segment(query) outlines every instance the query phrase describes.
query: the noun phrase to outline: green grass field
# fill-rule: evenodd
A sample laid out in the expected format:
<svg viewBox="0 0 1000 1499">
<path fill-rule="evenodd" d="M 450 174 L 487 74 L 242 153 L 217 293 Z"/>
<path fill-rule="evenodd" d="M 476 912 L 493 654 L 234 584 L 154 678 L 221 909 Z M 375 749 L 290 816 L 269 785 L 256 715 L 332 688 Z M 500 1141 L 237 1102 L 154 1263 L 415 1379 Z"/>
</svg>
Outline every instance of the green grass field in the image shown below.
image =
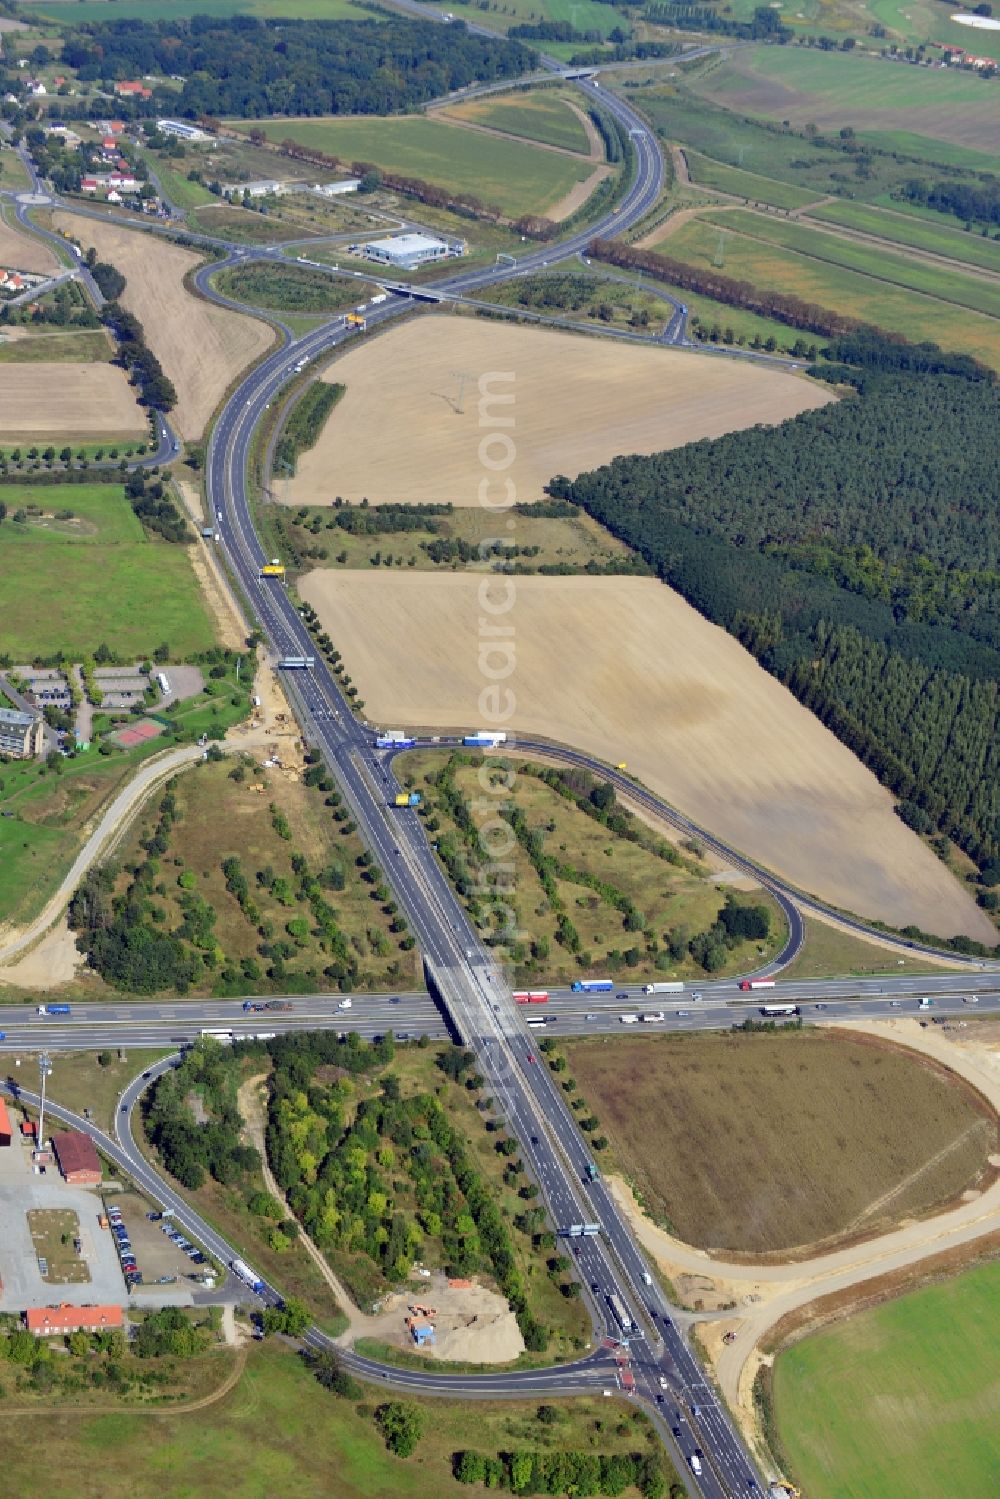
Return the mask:
<svg viewBox="0 0 1000 1499">
<path fill-rule="evenodd" d="M 176 207 L 185 212 L 199 207 L 218 202 L 218 198 L 201 183 L 189 180 L 186 172 L 173 169 L 169 164 L 169 158 L 165 158 L 156 152 L 144 152 L 144 158 L 159 180 L 166 196 Z"/>
<path fill-rule="evenodd" d="M 996 368 L 1000 368 L 1000 320 L 923 296 L 855 271 L 805 256 L 699 220 L 687 223 L 668 242 L 669 254 L 698 266 L 719 268 L 725 276 L 749 280 L 759 287 L 790 293 L 918 341 L 930 339 L 951 350 L 969 353 Z M 719 267 L 720 235 L 722 239 L 722 263 Z"/>
<path fill-rule="evenodd" d="M 271 140 L 291 139 L 346 161 L 370 161 L 385 169 L 421 178 L 458 191 L 474 194 L 514 218 L 525 213 L 546 213 L 593 170 L 590 162 L 538 149 L 528 143 L 489 136 L 423 117 L 396 118 L 296 120 L 283 119 L 257 122 Z"/>
<path fill-rule="evenodd" d="M 510 96 L 490 97 L 451 106 L 448 111 L 448 117 L 498 130 L 533 141 L 545 143 L 585 155 L 590 151 L 587 133 L 578 117 L 569 107 L 568 97 L 548 88 L 531 93 L 521 91 Z"/>
<path fill-rule="evenodd" d="M 204 15 L 218 19 L 247 14 L 270 18 L 297 18 L 315 20 L 378 19 L 378 14 L 361 8 L 347 0 L 44 0 L 32 9 L 32 16 L 51 17 L 57 24 L 111 22 L 132 18 L 152 21 Z"/>
<path fill-rule="evenodd" d="M 599 31 L 604 38 L 616 26 L 625 24 L 615 11 L 596 0 L 508 0 L 482 12 L 465 0 L 459 0 L 454 9 L 455 15 L 474 24 L 506 33 L 511 26 L 544 20 L 567 22 L 579 31 Z M 581 43 L 563 44 L 547 42 L 537 44 L 547 53 L 558 56 L 565 55 L 557 48 L 564 47 L 566 57 L 581 50 Z"/>
<path fill-rule="evenodd" d="M 121 655 L 146 655 L 165 640 L 179 658 L 214 644 L 214 636 L 185 547 L 148 542 L 118 485 L 21 486 L 0 484 L 0 499 L 8 505 L 8 518 L 0 527 L 0 616 L 4 617 L 3 647 L 13 658 L 22 660 L 63 651 L 73 659 L 94 651 L 102 641 Z M 20 524 L 12 519 L 16 511 L 27 504 L 42 506 L 43 518 Z M 58 511 L 73 510 L 75 520 L 58 520 Z"/>
<path fill-rule="evenodd" d="M 911 247 L 1000 273 L 1000 242 L 984 237 L 978 233 L 966 233 L 960 227 L 948 228 L 948 219 L 941 219 L 940 225 L 876 207 L 854 203 L 838 202 L 816 210 L 809 215 L 815 219 L 876 236 L 905 247 Z"/>
<path fill-rule="evenodd" d="M 739 210 L 706 215 L 707 221 L 719 227 L 813 259 L 953 303 L 994 318 L 1000 317 L 1000 285 L 962 272 L 913 260 L 882 249 L 825 233 L 808 225 Z"/>
<path fill-rule="evenodd" d="M 89 363 L 109 362 L 112 357 L 112 350 L 106 335 L 102 330 L 81 330 L 77 331 L 60 331 L 32 332 L 30 336 L 13 339 L 0 338 L 0 363 L 60 362 Z"/>
<path fill-rule="evenodd" d="M 0 501 L 7 506 L 8 516 L 0 525 L 0 547 L 17 545 L 23 547 L 34 544 L 97 543 L 106 546 L 121 543 L 141 543 L 144 539 L 143 527 L 127 502 L 120 485 L 100 483 L 44 486 L 10 483 L 0 485 Z M 13 518 L 23 509 L 26 520 L 19 522 Z"/>
<path fill-rule="evenodd" d="M 246 1370 L 233 1391 L 199 1411 L 160 1416 L 116 1410 L 90 1415 L 19 1415 L 5 1441 L 5 1467 L 12 1485 L 29 1485 L 37 1499 L 65 1499 L 66 1474 L 86 1466 L 100 1471 L 100 1488 L 139 1499 L 202 1499 L 224 1491 L 228 1499 L 269 1499 L 284 1493 L 307 1499 L 466 1499 L 480 1490 L 457 1483 L 451 1472 L 451 1453 L 471 1446 L 491 1455 L 514 1448 L 572 1449 L 601 1453 L 663 1451 L 643 1414 L 625 1404 L 592 1397 L 556 1403 L 558 1423 L 544 1426 L 537 1418 L 537 1403 L 422 1401 L 424 1434 L 413 1457 L 404 1461 L 389 1454 L 372 1420 L 372 1410 L 385 1391 L 366 1385 L 364 1405 L 327 1395 L 291 1350 L 275 1342 L 252 1347 Z M 36 1458 L 42 1444 L 48 1460 L 40 1467 Z M 665 1479 L 673 1478 L 664 1455 Z M 636 1490 L 627 1489 L 624 1499 L 635 1499 Z M 87 1492 L 83 1478 L 75 1486 Z"/>
<path fill-rule="evenodd" d="M 760 46 L 743 51 L 693 84 L 696 91 L 732 109 L 778 121 L 788 119 L 798 127 L 812 121 L 822 128 L 851 126 L 858 132 L 911 131 L 917 111 L 920 134 L 935 148 L 938 141 L 963 148 L 986 170 L 1000 145 L 1000 99 L 975 76 L 957 71 L 920 69 L 860 55 L 807 48 Z M 966 46 L 976 51 L 975 32 L 967 31 Z"/>
<path fill-rule="evenodd" d="M 861 173 L 853 156 L 821 142 L 817 144 L 802 135 L 773 130 L 744 115 L 749 106 L 732 96 L 718 102 L 664 83 L 627 88 L 623 74 L 619 85 L 650 118 L 665 139 L 684 144 L 721 163 L 813 192 L 816 199 L 828 193 L 865 202 L 880 200 L 915 176 L 926 176 L 935 169 L 928 163 L 875 155 Z M 977 172 L 990 165 L 979 152 L 969 156 Z M 816 118 L 815 112 L 806 112 L 794 122 L 801 126 Z M 934 220 L 947 224 L 955 222 L 946 216 L 931 213 Z M 833 134 L 845 123 L 838 115 L 830 129 Z M 921 125 L 924 130 L 926 111 L 921 112 Z M 776 53 L 801 49 L 769 49 Z M 920 77 L 933 77 L 921 70 Z M 706 89 L 714 73 L 705 82 Z"/>
<path fill-rule="evenodd" d="M 686 157 L 692 182 L 757 201 L 788 209 L 801 208 L 816 200 L 816 194 L 805 189 L 716 161 L 693 150 L 687 150 Z"/>
<path fill-rule="evenodd" d="M 779 1356 L 774 1372 L 774 1396 L 780 1437 L 796 1477 L 812 1499 L 992 1499 L 1000 1469 L 1000 1342 L 995 1334 L 1000 1320 L 1000 1263 L 995 1262 L 852 1317 L 801 1342 Z"/>
</svg>

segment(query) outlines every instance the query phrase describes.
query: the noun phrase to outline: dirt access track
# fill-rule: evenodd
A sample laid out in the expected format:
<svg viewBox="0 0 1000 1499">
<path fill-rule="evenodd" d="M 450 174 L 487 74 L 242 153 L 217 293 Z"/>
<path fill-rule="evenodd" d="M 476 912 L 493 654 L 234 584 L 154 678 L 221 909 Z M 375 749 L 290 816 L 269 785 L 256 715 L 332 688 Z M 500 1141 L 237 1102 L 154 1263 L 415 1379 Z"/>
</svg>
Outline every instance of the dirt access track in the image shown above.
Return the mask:
<svg viewBox="0 0 1000 1499">
<path fill-rule="evenodd" d="M 894 1276 L 897 1288 L 905 1281 L 905 1271 L 917 1276 L 924 1261 L 932 1265 L 944 1254 L 974 1254 L 977 1240 L 988 1244 L 1000 1231 L 1000 1182 L 999 1178 L 982 1192 L 967 1192 L 959 1205 L 933 1216 L 911 1221 L 883 1236 L 793 1263 L 746 1264 L 726 1262 L 678 1241 L 645 1218 L 624 1182 L 611 1181 L 611 1191 L 640 1241 L 677 1288 L 704 1301 L 705 1308 L 736 1302 L 730 1316 L 701 1324 L 698 1335 L 710 1358 L 723 1392 L 747 1434 L 755 1437 L 757 1421 L 752 1395 L 753 1378 L 765 1357 L 758 1346 L 776 1324 L 826 1297 L 854 1290 L 863 1299 L 866 1284 Z M 902 1044 L 947 1066 L 978 1089 L 995 1108 L 1000 1108 L 1000 1043 L 992 1026 L 977 1036 L 978 1022 L 956 1043 L 932 1028 L 922 1029 L 913 1018 L 887 1022 L 847 1022 L 847 1028 Z M 723 1343 L 725 1334 L 733 1334 L 733 1342 Z"/>
<path fill-rule="evenodd" d="M 574 477 L 621 454 L 650 453 L 761 423 L 774 423 L 830 401 L 830 391 L 791 373 L 674 349 L 651 347 L 453 315 L 423 315 L 361 344 L 331 364 L 324 378 L 347 386 L 315 446 L 300 458 L 296 478 L 275 488 L 288 504 L 327 504 L 338 495 L 355 502 L 366 496 L 371 502 L 480 504 L 480 483 L 490 481 L 490 492 L 531 501 L 541 498 L 544 485 L 558 473 Z M 498 479 L 494 469 L 513 444 L 514 457 Z"/>
<path fill-rule="evenodd" d="M 989 920 L 930 850 L 894 815 L 891 799 L 868 770 L 735 641 L 659 582 L 649 578 L 502 576 L 473 572 L 432 574 L 378 570 L 371 572 L 313 572 L 300 581 L 300 595 L 316 608 L 376 724 L 472 730 L 488 721 L 491 692 L 509 714 L 497 727 L 550 738 L 614 763 L 625 760 L 638 778 L 702 826 L 805 890 L 842 908 L 901 927 L 911 922 L 945 937 L 963 931 L 985 941 L 995 940 Z M 486 627 L 507 632 L 487 639 Z"/>
<path fill-rule="evenodd" d="M 105 437 L 126 440 L 146 436 L 147 421 L 123 370 L 108 363 L 83 364 L 38 362 L 0 364 L 0 438 L 51 437 L 53 443 Z"/>
<path fill-rule="evenodd" d="M 141 321 L 149 346 L 154 350 L 179 397 L 170 420 L 185 440 L 196 440 L 231 381 L 270 346 L 275 336 L 269 326 L 260 320 L 216 306 L 189 292 L 183 283 L 186 274 L 201 263 L 201 257 L 149 233 L 62 213 L 53 214 L 53 226 L 79 238 L 85 250 L 93 245 L 100 259 L 110 262 L 126 277 L 127 285 L 120 302 Z"/>
</svg>

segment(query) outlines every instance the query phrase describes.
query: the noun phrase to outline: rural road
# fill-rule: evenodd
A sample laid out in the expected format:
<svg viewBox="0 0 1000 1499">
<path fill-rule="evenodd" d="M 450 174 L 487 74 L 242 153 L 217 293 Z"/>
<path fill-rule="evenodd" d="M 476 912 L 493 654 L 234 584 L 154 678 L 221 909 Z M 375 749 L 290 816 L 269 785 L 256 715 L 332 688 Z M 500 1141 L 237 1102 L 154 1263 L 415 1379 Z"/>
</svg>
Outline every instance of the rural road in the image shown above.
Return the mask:
<svg viewBox="0 0 1000 1499">
<path fill-rule="evenodd" d="M 0 938 L 0 964 L 8 964 L 26 951 L 60 915 L 69 902 L 83 876 L 98 857 L 107 852 L 124 830 L 140 805 L 155 788 L 178 770 L 203 757 L 202 749 L 191 744 L 168 751 L 145 762 L 137 773 L 117 794 L 101 815 L 97 824 L 78 853 L 68 872 L 39 915 L 22 931 L 4 941 Z"/>
</svg>

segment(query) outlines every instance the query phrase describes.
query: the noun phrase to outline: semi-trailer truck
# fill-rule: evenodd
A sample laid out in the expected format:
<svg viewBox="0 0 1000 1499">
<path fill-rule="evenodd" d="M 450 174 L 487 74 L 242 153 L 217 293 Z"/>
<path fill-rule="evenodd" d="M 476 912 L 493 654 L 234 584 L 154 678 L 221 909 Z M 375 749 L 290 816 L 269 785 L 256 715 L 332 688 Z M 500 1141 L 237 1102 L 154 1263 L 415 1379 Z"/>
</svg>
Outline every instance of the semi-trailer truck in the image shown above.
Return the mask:
<svg viewBox="0 0 1000 1499">
<path fill-rule="evenodd" d="M 381 292 L 374 295 L 370 298 L 370 305 L 373 306 L 385 303 L 388 299 L 388 292 Z"/>
<path fill-rule="evenodd" d="M 617 1294 L 612 1292 L 607 1295 L 607 1302 L 616 1321 L 624 1333 L 630 1333 L 633 1329 L 633 1323 L 621 1299 Z"/>
<path fill-rule="evenodd" d="M 388 730 L 376 736 L 376 748 L 409 748 L 415 745 L 415 739 L 406 735 L 403 731 Z"/>
<path fill-rule="evenodd" d="M 247 1264 L 240 1259 L 236 1259 L 231 1262 L 231 1268 L 234 1274 L 256 1294 L 263 1295 L 265 1289 L 263 1280 Z"/>
<path fill-rule="evenodd" d="M 652 995 L 662 993 L 668 993 L 683 992 L 685 983 L 678 981 L 676 982 L 656 982 L 643 986 L 642 992 L 647 995 Z"/>
<path fill-rule="evenodd" d="M 664 1012 L 660 1011 L 654 1012 L 645 1012 L 639 1017 L 643 1023 L 662 1023 L 664 1020 Z"/>
<path fill-rule="evenodd" d="M 740 981 L 739 988 L 742 991 L 753 991 L 763 989 L 775 988 L 775 979 L 755 979 L 749 980 L 745 979 Z"/>
<path fill-rule="evenodd" d="M 498 732 L 480 731 L 463 737 L 463 747 L 490 747 L 495 748 L 507 741 L 507 732 Z"/>
<path fill-rule="evenodd" d="M 68 1015 L 72 1012 L 69 1004 L 52 1004 L 47 1006 L 43 1005 L 37 1007 L 36 1012 L 39 1015 Z"/>
<path fill-rule="evenodd" d="M 613 992 L 615 983 L 610 979 L 594 979 L 592 980 L 577 980 L 572 983 L 571 988 L 572 992 L 583 992 L 587 993 L 602 992 Z"/>
</svg>

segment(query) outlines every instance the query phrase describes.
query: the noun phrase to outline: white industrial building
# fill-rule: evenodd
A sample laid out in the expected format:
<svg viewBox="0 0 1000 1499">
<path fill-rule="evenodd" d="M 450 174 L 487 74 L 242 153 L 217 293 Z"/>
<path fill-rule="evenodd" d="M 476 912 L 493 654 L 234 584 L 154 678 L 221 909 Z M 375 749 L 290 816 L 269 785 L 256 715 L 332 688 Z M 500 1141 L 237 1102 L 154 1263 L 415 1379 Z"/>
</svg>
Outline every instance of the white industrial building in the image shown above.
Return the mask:
<svg viewBox="0 0 1000 1499">
<path fill-rule="evenodd" d="M 464 253 L 465 245 L 460 242 L 452 243 L 420 233 L 411 232 L 368 242 L 361 248 L 365 258 L 400 270 L 414 270 L 424 265 Z"/>
<path fill-rule="evenodd" d="M 193 143 L 206 141 L 212 138 L 210 134 L 204 130 L 187 122 L 170 119 L 158 119 L 156 123 L 158 129 L 161 134 L 178 138 Z"/>
<path fill-rule="evenodd" d="M 290 184 L 284 181 L 263 179 L 241 183 L 230 183 L 222 184 L 222 192 L 225 197 L 238 199 L 247 196 L 252 199 L 273 196 L 280 196 L 289 190 Z"/>
<path fill-rule="evenodd" d="M 360 178 L 350 178 L 322 184 L 318 183 L 314 184 L 312 191 L 317 194 L 324 197 L 333 197 L 348 194 L 357 191 L 360 185 Z"/>
</svg>

